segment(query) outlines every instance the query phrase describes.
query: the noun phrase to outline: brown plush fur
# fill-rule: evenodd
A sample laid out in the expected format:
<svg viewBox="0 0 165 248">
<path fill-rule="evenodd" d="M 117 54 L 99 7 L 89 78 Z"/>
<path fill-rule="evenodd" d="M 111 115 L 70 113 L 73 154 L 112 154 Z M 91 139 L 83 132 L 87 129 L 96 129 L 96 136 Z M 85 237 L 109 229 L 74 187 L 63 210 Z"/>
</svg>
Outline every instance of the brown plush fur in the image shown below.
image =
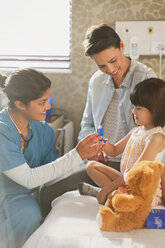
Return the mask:
<svg viewBox="0 0 165 248">
<path fill-rule="evenodd" d="M 164 167 L 160 162 L 152 161 L 141 161 L 132 168 L 128 174 L 127 178 L 126 185 L 128 185 L 129 189 L 127 193 L 121 193 L 113 195 L 111 193 L 108 197 L 108 200 L 106 206 L 102 206 L 98 214 L 97 219 L 100 223 L 99 224 L 101 231 L 114 231 L 121 232 L 130 231 L 134 229 L 138 229 L 143 227 L 148 215 L 151 210 L 151 206 L 153 198 L 153 194 L 154 194 L 158 186 L 159 181 Z"/>
</svg>

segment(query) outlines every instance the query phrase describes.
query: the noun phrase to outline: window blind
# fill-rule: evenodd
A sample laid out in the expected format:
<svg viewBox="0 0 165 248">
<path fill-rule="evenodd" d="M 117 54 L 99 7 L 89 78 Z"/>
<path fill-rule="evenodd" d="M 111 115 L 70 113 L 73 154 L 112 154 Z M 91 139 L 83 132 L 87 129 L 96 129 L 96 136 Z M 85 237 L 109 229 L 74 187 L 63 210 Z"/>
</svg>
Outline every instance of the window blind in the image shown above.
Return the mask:
<svg viewBox="0 0 165 248">
<path fill-rule="evenodd" d="M 0 0 L 0 7 L 1 11 L 0 20 L 0 68 L 2 69 L 22 67 L 31 67 L 43 70 L 58 69 L 70 69 L 71 55 L 71 0 L 4 0 Z"/>
</svg>

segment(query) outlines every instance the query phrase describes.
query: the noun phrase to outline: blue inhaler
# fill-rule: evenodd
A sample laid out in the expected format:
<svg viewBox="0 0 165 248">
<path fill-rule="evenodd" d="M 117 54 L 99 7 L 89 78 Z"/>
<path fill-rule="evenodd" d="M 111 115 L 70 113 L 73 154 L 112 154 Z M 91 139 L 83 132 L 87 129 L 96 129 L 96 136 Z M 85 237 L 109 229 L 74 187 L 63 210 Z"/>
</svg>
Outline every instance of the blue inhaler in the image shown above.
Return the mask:
<svg viewBox="0 0 165 248">
<path fill-rule="evenodd" d="M 53 102 L 52 97 L 49 97 L 48 100 L 51 107 L 49 107 L 51 108 L 46 111 L 46 119 L 50 119 L 51 115 L 52 108 L 52 104 Z"/>
<path fill-rule="evenodd" d="M 97 130 L 98 136 L 103 136 L 103 129 L 101 125 L 100 125 Z M 101 142 L 102 140 L 105 144 L 106 142 L 107 141 L 102 138 L 100 140 Z"/>
</svg>

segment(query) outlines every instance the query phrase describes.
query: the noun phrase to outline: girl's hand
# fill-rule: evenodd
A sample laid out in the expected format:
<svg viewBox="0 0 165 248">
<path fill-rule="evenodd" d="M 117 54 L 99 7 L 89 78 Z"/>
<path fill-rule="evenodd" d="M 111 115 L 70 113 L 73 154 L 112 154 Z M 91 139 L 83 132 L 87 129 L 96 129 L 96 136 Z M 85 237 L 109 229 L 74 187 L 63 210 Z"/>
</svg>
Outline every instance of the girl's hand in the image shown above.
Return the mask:
<svg viewBox="0 0 165 248">
<path fill-rule="evenodd" d="M 117 190 L 117 193 L 120 194 L 128 193 L 129 191 L 129 189 L 127 185 L 123 186 L 119 186 Z"/>
<path fill-rule="evenodd" d="M 88 159 L 91 160 L 103 162 L 107 162 L 107 156 L 103 150 L 101 153 L 99 153 L 96 155 Z M 105 144 L 104 145 L 105 147 Z"/>
<path fill-rule="evenodd" d="M 86 137 L 77 144 L 76 149 L 82 159 L 89 158 L 90 158 L 97 155 L 97 154 L 102 152 L 104 144 L 103 141 L 100 141 L 100 137 L 98 137 L 98 133 L 94 133 L 92 134 L 91 134 Z"/>
</svg>

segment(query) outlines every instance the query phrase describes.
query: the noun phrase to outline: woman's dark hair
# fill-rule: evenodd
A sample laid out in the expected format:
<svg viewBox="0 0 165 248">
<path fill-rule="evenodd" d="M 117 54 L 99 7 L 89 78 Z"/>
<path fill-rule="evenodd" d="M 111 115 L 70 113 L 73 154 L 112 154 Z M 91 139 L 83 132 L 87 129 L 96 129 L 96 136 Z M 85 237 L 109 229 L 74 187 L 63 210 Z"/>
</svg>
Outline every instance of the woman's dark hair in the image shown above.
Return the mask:
<svg viewBox="0 0 165 248">
<path fill-rule="evenodd" d="M 98 53 L 111 46 L 116 48 L 120 48 L 120 38 L 113 28 L 105 24 L 100 24 L 98 25 L 94 25 L 90 27 L 87 31 L 86 36 L 85 34 L 85 39 L 83 43 L 85 50 L 85 55 L 87 56 L 91 56 Z"/>
<path fill-rule="evenodd" d="M 144 80 L 138 84 L 136 85 L 134 89 L 130 95 L 130 99 L 133 105 L 137 106 L 141 106 L 146 108 L 151 112 L 153 120 L 153 125 L 155 126 L 159 126 L 164 127 L 165 123 L 165 81 L 162 80 L 157 78 L 150 78 Z"/>
<path fill-rule="evenodd" d="M 51 81 L 42 73 L 33 69 L 29 68 L 20 68 L 22 69 L 18 69 L 11 73 L 11 74 L 8 78 L 1 76 L 0 79 L 0 86 L 6 94 L 9 100 L 9 107 L 11 108 L 15 107 L 14 101 L 18 100 L 25 104 L 26 105 L 31 101 L 36 99 L 42 97 L 42 96 L 46 89 L 50 88 L 51 84 Z"/>
</svg>

